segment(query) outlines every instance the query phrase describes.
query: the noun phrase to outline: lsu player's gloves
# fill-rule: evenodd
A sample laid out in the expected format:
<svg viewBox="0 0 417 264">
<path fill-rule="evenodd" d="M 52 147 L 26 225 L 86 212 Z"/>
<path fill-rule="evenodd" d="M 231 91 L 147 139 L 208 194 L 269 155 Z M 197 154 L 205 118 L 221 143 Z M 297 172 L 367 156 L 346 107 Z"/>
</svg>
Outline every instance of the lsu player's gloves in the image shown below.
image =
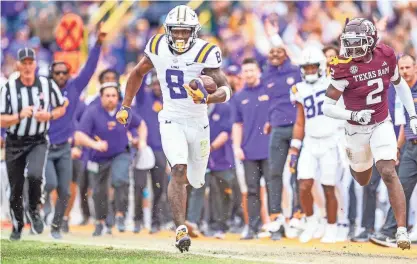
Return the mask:
<svg viewBox="0 0 417 264">
<path fill-rule="evenodd" d="M 126 127 L 128 126 L 132 118 L 131 109 L 131 108 L 126 106 L 122 106 L 118 112 L 117 111 L 116 118 L 118 122 Z"/>
<path fill-rule="evenodd" d="M 296 171 L 296 167 L 298 159 L 298 154 L 294 153 L 292 153 L 290 154 L 289 163 L 290 171 L 293 175 Z"/>
<path fill-rule="evenodd" d="M 208 94 L 204 87 L 204 85 L 201 79 L 196 79 L 194 80 L 197 86 L 197 89 L 192 89 L 188 84 L 184 84 L 183 86 L 186 90 L 189 96 L 191 96 L 195 104 L 207 104 L 208 100 Z"/>
<path fill-rule="evenodd" d="M 414 134 L 417 135 L 417 116 L 414 116 L 410 117 L 410 127 Z"/>
<path fill-rule="evenodd" d="M 373 110 L 362 110 L 360 111 L 353 111 L 351 114 L 351 120 L 356 122 L 362 125 L 366 125 L 371 121 L 372 113 L 376 112 Z"/>
</svg>

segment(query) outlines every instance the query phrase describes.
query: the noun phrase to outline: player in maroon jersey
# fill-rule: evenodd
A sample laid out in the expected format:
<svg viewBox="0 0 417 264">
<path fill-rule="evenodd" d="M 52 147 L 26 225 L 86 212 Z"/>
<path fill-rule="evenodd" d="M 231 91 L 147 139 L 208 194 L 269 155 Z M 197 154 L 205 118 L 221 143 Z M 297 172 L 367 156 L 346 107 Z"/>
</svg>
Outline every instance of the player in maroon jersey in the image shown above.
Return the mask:
<svg viewBox="0 0 417 264">
<path fill-rule="evenodd" d="M 388 93 L 389 83 L 393 84 L 410 117 L 413 122 L 414 132 L 417 133 L 417 118 L 411 93 L 407 84 L 401 77 L 398 72 L 396 57 L 394 51 L 391 47 L 378 43 L 377 30 L 372 22 L 363 18 L 355 18 L 347 23 L 341 37 L 341 49 L 340 56 L 334 58 L 330 64 L 331 83 L 327 90 L 323 110 L 324 114 L 333 118 L 347 120 L 346 129 L 346 150 L 352 174 L 356 181 L 363 186 L 369 183 L 372 173 L 372 166 L 375 159 L 377 169 L 387 187 L 391 204 L 396 218 L 398 227 L 396 237 L 398 247 L 403 249 L 410 248 L 410 241 L 406 227 L 406 205 L 404 192 L 395 170 L 395 164 L 397 156 L 397 149 L 396 138 L 388 109 Z M 342 94 L 346 109 L 335 105 Z"/>
</svg>

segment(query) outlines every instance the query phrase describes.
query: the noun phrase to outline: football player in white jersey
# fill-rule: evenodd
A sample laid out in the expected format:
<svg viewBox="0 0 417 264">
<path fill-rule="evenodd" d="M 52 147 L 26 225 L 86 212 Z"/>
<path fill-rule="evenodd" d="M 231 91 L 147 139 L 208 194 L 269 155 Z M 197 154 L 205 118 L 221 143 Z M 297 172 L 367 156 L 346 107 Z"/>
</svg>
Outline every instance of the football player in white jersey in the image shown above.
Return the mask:
<svg viewBox="0 0 417 264">
<path fill-rule="evenodd" d="M 338 148 L 338 140 L 340 136 L 338 132 L 340 122 L 324 115 L 321 108 L 324 100 L 327 87 L 330 81 L 326 76 L 326 60 L 324 54 L 320 49 L 313 47 L 307 47 L 302 53 L 301 74 L 302 72 L 303 82 L 298 83 L 291 88 L 292 98 L 296 103 L 297 107 L 297 117 L 293 133 L 293 138 L 291 142 L 290 157 L 290 169 L 294 171 L 298 157 L 298 175 L 300 198 L 300 202 L 303 210 L 306 215 L 307 224 L 305 229 L 300 235 L 299 240 L 304 243 L 312 239 L 318 229 L 319 219 L 314 215 L 313 206 L 312 188 L 315 180 L 321 183 L 323 187 L 326 200 L 327 225 L 323 236 L 321 242 L 328 243 L 332 243 L 336 242 L 337 230 L 337 200 L 335 194 L 335 188 L 340 162 Z M 303 146 L 300 155 L 299 152 L 302 144 Z"/>
<path fill-rule="evenodd" d="M 155 67 L 158 79 L 160 83 L 163 97 L 163 108 L 159 113 L 160 132 L 164 152 L 172 169 L 172 177 L 168 187 L 168 198 L 177 228 L 176 233 L 176 245 L 181 252 L 188 251 L 191 242 L 185 222 L 186 204 L 187 199 L 186 185 L 190 184 L 195 188 L 199 188 L 205 184 L 205 174 L 210 151 L 210 139 L 207 103 L 220 103 L 228 101 L 231 95 L 231 90 L 225 75 L 220 69 L 222 61 L 222 55 L 220 49 L 215 45 L 198 38 L 197 34 L 200 28 L 197 14 L 189 6 L 181 5 L 171 10 L 168 14 L 164 24 L 166 34 L 157 34 L 150 39 L 145 49 L 145 55 L 136 66 L 127 80 L 125 97 L 116 118 L 121 124 L 128 124 L 131 118 L 131 102 L 137 92 L 146 73 Z M 218 88 L 214 93 L 208 95 L 203 83 L 198 77 L 203 74 L 212 77 Z M 193 91 L 188 84 L 195 79 L 199 89 Z"/>
</svg>

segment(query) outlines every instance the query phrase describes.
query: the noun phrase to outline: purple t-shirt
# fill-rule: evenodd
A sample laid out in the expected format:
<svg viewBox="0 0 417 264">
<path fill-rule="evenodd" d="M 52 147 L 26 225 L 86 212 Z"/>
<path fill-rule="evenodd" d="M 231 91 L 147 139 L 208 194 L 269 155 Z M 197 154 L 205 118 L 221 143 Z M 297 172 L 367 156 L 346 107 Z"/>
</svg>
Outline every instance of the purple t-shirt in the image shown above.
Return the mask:
<svg viewBox="0 0 417 264">
<path fill-rule="evenodd" d="M 409 140 L 413 139 L 417 139 L 417 135 L 414 134 L 411 129 L 410 124 L 410 118 L 408 114 L 408 113 L 404 116 L 406 116 L 406 123 L 404 127 L 404 131 L 406 139 Z M 411 89 L 413 99 L 414 97 L 414 103 L 416 111 L 417 109 L 417 81 Z M 403 111 L 406 112 L 406 110 Z"/>
<path fill-rule="evenodd" d="M 243 123 L 243 137 L 241 146 L 244 152 L 246 160 L 262 160 L 268 158 L 268 148 L 269 136 L 263 133 L 263 128 L 268 119 L 269 97 L 262 81 L 258 86 L 252 87 L 245 86 L 241 91 L 234 96 L 232 101 L 233 109 L 233 115 L 232 119 L 234 123 Z"/>
<path fill-rule="evenodd" d="M 265 85 L 270 101 L 270 105 L 268 115 L 268 117 L 272 127 L 289 126 L 294 124 L 296 119 L 296 112 L 295 105 L 291 103 L 290 96 L 290 90 L 293 85 L 301 81 L 301 79 L 299 67 L 292 65 L 290 61 L 286 60 L 282 65 L 278 67 L 270 65 L 269 64 L 262 76 L 262 81 Z"/>
<path fill-rule="evenodd" d="M 136 96 L 136 103 L 134 107 L 133 106 L 133 111 L 137 112 L 143 118 L 146 123 L 148 129 L 148 133 L 147 144 L 155 151 L 162 151 L 161 135 L 160 134 L 158 116 L 159 111 L 162 110 L 162 103 L 163 105 L 162 97 L 158 97 L 151 91 L 146 91 L 143 84 Z"/>
<path fill-rule="evenodd" d="M 87 134 L 92 138 L 98 137 L 102 140 L 107 141 L 108 145 L 108 150 L 105 152 L 100 152 L 92 150 L 89 157 L 91 161 L 98 162 L 102 162 L 111 159 L 119 154 L 127 151 L 128 147 L 128 143 L 127 130 L 133 127 L 139 127 L 142 119 L 139 115 L 135 114 L 132 115 L 132 119 L 127 129 L 118 122 L 116 121 L 115 116 L 117 110 L 122 105 L 118 105 L 115 110 L 113 116 L 100 105 L 92 105 L 88 107 L 82 117 L 78 127 L 78 130 Z"/>
<path fill-rule="evenodd" d="M 79 102 L 79 98 L 82 92 L 89 82 L 96 69 L 97 63 L 100 55 L 101 45 L 96 44 L 94 48 L 91 51 L 87 61 L 85 65 L 82 69 L 77 77 L 68 80 L 66 84 L 61 90 L 63 96 L 67 99 L 68 103 L 65 114 L 61 118 L 50 121 L 50 127 L 48 133 L 51 144 L 59 144 L 67 141 L 72 135 L 74 131 L 73 121 L 72 123 L 73 116 Z"/>
<path fill-rule="evenodd" d="M 79 125 L 81 120 L 81 118 L 87 107 L 87 106 L 84 101 L 79 101 L 76 108 L 73 118 L 73 120 L 74 130 L 78 130 Z M 80 158 L 78 159 L 82 161 L 84 166 L 86 166 L 89 156 L 89 152 L 92 150 L 86 147 L 83 147 L 82 150 L 82 154 Z"/>
<path fill-rule="evenodd" d="M 220 133 L 225 132 L 229 134 L 229 139 L 222 147 L 211 152 L 209 157 L 208 168 L 213 171 L 221 171 L 233 168 L 234 166 L 234 157 L 230 135 L 232 126 L 231 113 L 231 105 L 228 103 L 221 104 L 215 104 L 213 110 L 209 113 L 210 135 L 210 141 L 213 142 L 217 137 Z"/>
</svg>

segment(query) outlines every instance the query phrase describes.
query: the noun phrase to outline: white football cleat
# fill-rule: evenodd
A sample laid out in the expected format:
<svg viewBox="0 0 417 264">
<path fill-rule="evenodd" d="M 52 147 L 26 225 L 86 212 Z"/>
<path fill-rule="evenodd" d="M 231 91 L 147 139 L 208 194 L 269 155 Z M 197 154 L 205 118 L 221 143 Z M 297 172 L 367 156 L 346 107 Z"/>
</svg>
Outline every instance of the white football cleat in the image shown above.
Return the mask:
<svg viewBox="0 0 417 264">
<path fill-rule="evenodd" d="M 241 237 L 246 237 L 248 235 L 249 231 L 249 225 L 245 225 L 241 233 Z"/>
<path fill-rule="evenodd" d="M 405 249 L 410 249 L 411 243 L 411 241 L 408 235 L 407 230 L 405 227 L 398 227 L 397 230 L 396 236 L 397 244 L 398 248 Z"/>
<path fill-rule="evenodd" d="M 327 220 L 323 218 L 320 218 L 318 222 L 318 227 L 315 233 L 313 234 L 313 238 L 315 239 L 319 239 L 323 237 L 324 235 L 327 222 Z"/>
<path fill-rule="evenodd" d="M 325 230 L 324 235 L 320 241 L 322 243 L 336 243 L 338 230 L 337 224 L 327 224 L 325 228 Z"/>
<path fill-rule="evenodd" d="M 306 243 L 313 239 L 314 234 L 316 233 L 319 227 L 319 224 L 317 220 L 314 216 L 310 216 L 312 217 L 307 217 L 307 221 L 306 228 L 301 234 L 299 237 L 299 241 L 302 243 Z"/>
<path fill-rule="evenodd" d="M 271 232 L 276 232 L 280 230 L 281 226 L 284 226 L 285 224 L 285 218 L 282 214 L 278 216 L 277 216 L 275 220 L 268 223 L 269 224 L 264 225 L 263 229 L 266 231 Z"/>
<path fill-rule="evenodd" d="M 184 225 L 180 225 L 176 230 L 176 242 L 175 244 L 176 246 L 180 251 L 182 253 L 185 251 L 189 251 L 189 248 L 191 244 L 191 240 L 188 234 L 188 230 L 186 226 Z"/>
<path fill-rule="evenodd" d="M 285 236 L 288 238 L 292 239 L 298 237 L 301 231 L 299 227 L 301 226 L 301 220 L 297 218 L 292 218 L 286 226 L 285 224 Z"/>
<path fill-rule="evenodd" d="M 345 224 L 338 224 L 337 234 L 336 241 L 339 242 L 343 242 L 348 240 L 349 233 L 350 229 L 349 230 L 349 225 Z"/>
</svg>

